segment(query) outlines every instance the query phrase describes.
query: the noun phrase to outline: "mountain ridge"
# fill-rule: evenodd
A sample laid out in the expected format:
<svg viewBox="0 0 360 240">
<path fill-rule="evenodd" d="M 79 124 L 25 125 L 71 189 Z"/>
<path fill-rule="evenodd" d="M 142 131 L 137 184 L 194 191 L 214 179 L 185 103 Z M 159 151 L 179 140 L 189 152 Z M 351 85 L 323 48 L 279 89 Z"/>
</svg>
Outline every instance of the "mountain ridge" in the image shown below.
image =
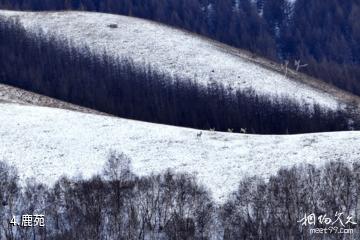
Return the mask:
<svg viewBox="0 0 360 240">
<path fill-rule="evenodd" d="M 80 48 L 85 41 L 92 51 L 97 51 L 100 55 L 105 50 L 113 56 L 131 56 L 137 64 L 148 64 L 166 74 L 173 74 L 194 79 L 200 83 L 207 84 L 212 79 L 232 88 L 254 88 L 259 94 L 272 95 L 288 95 L 303 103 L 308 104 L 316 103 L 333 109 L 340 105 L 353 105 L 354 109 L 360 107 L 360 98 L 323 82 L 291 70 L 288 71 L 289 77 L 285 77 L 280 65 L 242 50 L 230 47 L 224 44 L 184 31 L 146 20 L 109 14 L 74 12 L 44 12 L 38 13 L 26 12 L 0 11 L 1 15 L 18 18 L 25 28 L 35 32 L 40 30 L 61 38 L 66 38 L 76 43 Z M 110 29 L 107 25 L 115 22 L 118 28 Z M 70 22 L 66 25 L 61 23 Z"/>
</svg>

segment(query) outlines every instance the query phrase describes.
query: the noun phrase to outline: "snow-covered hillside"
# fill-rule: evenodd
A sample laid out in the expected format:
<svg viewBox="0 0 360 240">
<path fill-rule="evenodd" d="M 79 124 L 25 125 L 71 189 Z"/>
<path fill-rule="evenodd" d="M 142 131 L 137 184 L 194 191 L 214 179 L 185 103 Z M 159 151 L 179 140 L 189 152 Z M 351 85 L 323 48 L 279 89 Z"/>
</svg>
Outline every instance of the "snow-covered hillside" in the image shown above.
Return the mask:
<svg viewBox="0 0 360 240">
<path fill-rule="evenodd" d="M 100 171 L 110 151 L 114 150 L 127 154 L 132 160 L 133 168 L 135 173 L 141 175 L 161 172 L 169 168 L 182 172 L 188 172 L 195 173 L 202 184 L 206 185 L 213 193 L 214 199 L 220 202 L 225 200 L 229 193 L 236 189 L 239 181 L 246 176 L 258 175 L 265 177 L 275 173 L 280 168 L 302 163 L 322 164 L 331 160 L 343 160 L 347 162 L 359 161 L 360 157 L 360 132 L 347 132 L 284 136 L 271 136 L 251 135 L 211 132 L 204 132 L 201 138 L 197 138 L 198 130 L 153 124 L 98 115 L 51 108 L 2 103 L 0 107 L 0 159 L 15 165 L 19 170 L 21 178 L 34 177 L 42 182 L 51 184 L 64 174 L 71 176 L 81 175 L 88 177 Z"/>
<path fill-rule="evenodd" d="M 283 73 L 279 72 L 279 66 L 224 45 L 190 33 L 162 25 L 154 22 L 128 17 L 108 14 L 79 12 L 58 12 L 38 13 L 5 11 L 1 10 L 0 15 L 19 18 L 21 23 L 30 31 L 39 31 L 40 29 L 46 33 L 54 34 L 59 37 L 71 39 L 80 47 L 86 44 L 92 50 L 101 53 L 105 50 L 115 56 L 126 56 L 131 58 L 138 64 L 151 63 L 154 68 L 169 74 L 175 74 L 179 76 L 195 79 L 200 83 L 206 84 L 210 79 L 218 81 L 231 86 L 235 89 L 252 87 L 258 94 L 281 95 L 286 95 L 299 101 L 311 104 L 315 102 L 327 107 L 336 108 L 339 102 L 343 102 L 342 97 L 327 93 L 337 91 L 328 86 L 329 91 L 325 91 L 323 87 L 310 86 L 292 78 L 285 77 Z M 110 24 L 117 24 L 117 28 L 109 28 Z"/>
<path fill-rule="evenodd" d="M 28 104 L 39 106 L 58 108 L 72 110 L 81 112 L 90 113 L 100 114 L 104 115 L 104 113 L 76 105 L 65 102 L 28 91 L 18 88 L 4 84 L 0 84 L 0 103 L 13 103 L 29 105 Z"/>
<path fill-rule="evenodd" d="M 221 202 L 227 199 L 228 194 L 235 190 L 240 180 L 247 176 L 257 175 L 267 177 L 275 173 L 280 167 L 289 167 L 295 164 L 308 163 L 319 165 L 331 160 L 358 161 L 360 157 L 360 132 L 346 132 L 283 136 L 270 136 L 209 132 L 204 132 L 201 138 L 197 137 L 198 130 L 128 120 L 106 116 L 45 107 L 26 105 L 31 104 L 72 109 L 85 112 L 92 111 L 0 84 L 0 159 L 15 165 L 18 168 L 22 181 L 31 176 L 44 183 L 53 183 L 63 174 L 73 177 L 80 175 L 88 177 L 101 171 L 110 151 L 123 152 L 131 158 L 134 172 L 139 175 L 159 173 L 169 168 L 181 172 L 190 172 L 196 174 L 200 182 L 211 190 L 216 201 Z M 273 95 L 288 95 L 302 103 L 311 104 L 315 102 L 332 109 L 353 98 L 346 93 L 315 82 L 308 82 L 300 78 L 288 78 L 278 71 L 279 66 L 265 60 L 190 33 L 145 20 L 108 14 L 77 12 L 33 13 L 5 11 L 0 10 L 0 15 L 11 17 L 18 17 L 28 31 L 43 31 L 64 38 L 70 38 L 79 48 L 86 44 L 92 50 L 101 53 L 105 50 L 115 56 L 126 56 L 132 58 L 138 65 L 151 64 L 155 68 L 166 73 L 195 79 L 204 85 L 211 79 L 222 82 L 235 88 L 253 88 L 257 93 Z M 109 28 L 109 24 L 117 24 L 117 28 Z"/>
</svg>

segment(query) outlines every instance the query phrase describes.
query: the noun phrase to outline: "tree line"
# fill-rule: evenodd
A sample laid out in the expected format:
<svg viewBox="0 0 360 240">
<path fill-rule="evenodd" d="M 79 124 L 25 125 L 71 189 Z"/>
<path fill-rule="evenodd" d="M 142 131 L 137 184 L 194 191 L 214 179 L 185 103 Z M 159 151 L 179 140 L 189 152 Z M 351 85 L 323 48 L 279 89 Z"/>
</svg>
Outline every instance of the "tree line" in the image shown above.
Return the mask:
<svg viewBox="0 0 360 240">
<path fill-rule="evenodd" d="M 189 30 L 237 47 L 246 49 L 265 57 L 281 62 L 290 61 L 290 67 L 294 67 L 295 60 L 300 60 L 309 66 L 301 70 L 311 75 L 322 79 L 339 87 L 360 95 L 360 67 L 360 24 L 358 20 L 360 16 L 360 0 L 347 1 L 339 0 L 328 0 L 325 5 L 324 0 L 297 0 L 292 3 L 288 0 L 159 0 L 140 0 L 43 0 L 0 0 L 0 8 L 20 10 L 80 10 L 106 12 L 127 15 L 149 19 Z"/>
<path fill-rule="evenodd" d="M 232 130 L 239 133 L 242 127 L 253 133 L 272 134 L 299 133 L 359 129 L 359 121 L 344 110 L 330 110 L 324 109 L 317 105 L 305 105 L 285 97 L 273 97 L 255 94 L 251 89 L 234 91 L 223 85 L 213 80 L 206 86 L 199 84 L 195 81 L 174 76 L 170 77 L 150 67 L 151 63 L 146 66 L 135 65 L 130 58 L 114 58 L 105 53 L 101 55 L 90 52 L 86 46 L 81 49 L 76 48 L 69 41 L 56 39 L 55 37 L 38 34 L 27 33 L 18 22 L 12 20 L 0 19 L 0 82 L 76 104 L 91 108 L 121 117 L 151 122 L 202 129 L 214 128 L 220 131 Z M 349 124 L 351 117 L 355 122 Z"/>
<path fill-rule="evenodd" d="M 124 154 L 111 153 L 105 165 L 101 176 L 95 176 L 90 179 L 70 179 L 64 176 L 51 187 L 30 179 L 20 184 L 16 169 L 0 161 L 0 239 L 80 239 L 130 239 L 170 239 L 174 240 L 207 239 L 267 239 L 358 239 L 360 235 L 357 224 L 359 217 L 358 209 L 360 189 L 358 183 L 360 179 L 358 163 L 350 165 L 339 162 L 333 162 L 319 168 L 309 165 L 296 166 L 290 169 L 282 169 L 275 175 L 266 180 L 259 177 L 253 177 L 242 180 L 237 190 L 222 204 L 214 202 L 209 191 L 198 183 L 195 177 L 190 174 L 173 173 L 169 170 L 161 174 L 139 177 L 132 173 L 130 159 Z M 22 227 L 22 215 L 44 215 L 44 227 Z M 324 234 L 311 234 L 310 228 L 324 228 L 331 226 L 351 230 L 353 234 L 340 234 L 335 232 Z M 14 216 L 20 226 L 13 226 L 11 222 Z M 314 213 L 315 219 L 307 218 Z"/>
<path fill-rule="evenodd" d="M 275 176 L 271 176 L 267 181 L 259 177 L 254 177 L 244 180 L 239 184 L 239 188 L 225 205 L 221 207 L 221 215 L 224 222 L 224 239 L 325 239 L 359 239 L 358 225 L 359 215 L 358 209 L 360 189 L 357 183 L 359 179 L 359 163 L 349 165 L 340 161 L 331 163 L 318 168 L 311 165 L 302 165 L 293 167 L 289 169 L 281 169 Z M 310 229 L 336 227 L 332 232 L 314 234 Z M 344 234 L 346 228 L 348 232 Z"/>
</svg>

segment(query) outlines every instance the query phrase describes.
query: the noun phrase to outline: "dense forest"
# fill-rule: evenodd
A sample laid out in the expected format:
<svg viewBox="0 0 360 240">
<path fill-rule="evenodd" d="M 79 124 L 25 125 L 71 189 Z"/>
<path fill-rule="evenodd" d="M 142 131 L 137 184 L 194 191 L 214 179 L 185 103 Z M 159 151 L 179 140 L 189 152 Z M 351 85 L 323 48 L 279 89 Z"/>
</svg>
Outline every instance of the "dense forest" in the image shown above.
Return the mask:
<svg viewBox="0 0 360 240">
<path fill-rule="evenodd" d="M 0 0 L 0 8 L 20 10 L 81 10 L 106 12 L 146 18 L 189 30 L 237 47 L 246 49 L 265 57 L 283 63 L 288 60 L 291 67 L 295 67 L 295 59 L 308 66 L 300 70 L 322 79 L 339 87 L 360 95 L 360 20 L 360 0 L 354 0 L 303 0 L 290 1 L 286 0 L 120 0 Z"/>
<path fill-rule="evenodd" d="M 24 184 L 20 184 L 16 169 L 0 161 L 0 238 L 9 240 L 22 239 L 75 239 L 79 240 L 118 239 L 190 240 L 223 239 L 227 240 L 258 239 L 268 240 L 285 239 L 359 239 L 360 235 L 357 226 L 357 222 L 360 216 L 358 211 L 360 188 L 358 183 L 360 179 L 358 164 L 349 165 L 339 162 L 329 164 L 320 168 L 309 165 L 294 167 L 290 169 L 283 169 L 267 180 L 255 177 L 245 179 L 239 183 L 238 189 L 222 204 L 214 202 L 210 193 L 202 186 L 198 184 L 196 178 L 188 174 L 175 173 L 168 171 L 163 174 L 139 177 L 131 172 L 131 160 L 124 154 L 112 153 L 104 167 L 103 176 L 95 176 L 89 180 L 62 178 L 51 187 L 38 183 L 31 179 Z M 22 215 L 44 215 L 45 227 L 19 227 L 23 224 Z M 310 234 L 310 228 L 334 227 L 333 233 L 323 234 Z M 353 234 L 339 234 L 340 229 L 353 229 Z M 19 226 L 13 226 L 9 223 L 14 217 Z M 313 214 L 316 216 L 316 220 L 305 217 Z"/>
<path fill-rule="evenodd" d="M 56 40 L 50 36 L 27 33 L 19 23 L 9 20 L 0 20 L 0 82 L 12 85 L 72 103 L 95 109 L 118 116 L 137 120 L 204 129 L 214 128 L 220 131 L 231 131 L 240 132 L 243 128 L 252 133 L 272 134 L 299 133 L 359 129 L 359 120 L 349 121 L 352 117 L 344 110 L 325 110 L 318 106 L 304 105 L 285 98 L 276 98 L 256 95 L 251 89 L 235 92 L 214 82 L 204 86 L 190 80 L 166 76 L 147 66 L 134 66 L 131 59 L 125 58 L 114 59 L 105 53 L 101 56 L 91 53 L 86 47 L 80 50 L 72 46 L 70 42 Z"/>
</svg>

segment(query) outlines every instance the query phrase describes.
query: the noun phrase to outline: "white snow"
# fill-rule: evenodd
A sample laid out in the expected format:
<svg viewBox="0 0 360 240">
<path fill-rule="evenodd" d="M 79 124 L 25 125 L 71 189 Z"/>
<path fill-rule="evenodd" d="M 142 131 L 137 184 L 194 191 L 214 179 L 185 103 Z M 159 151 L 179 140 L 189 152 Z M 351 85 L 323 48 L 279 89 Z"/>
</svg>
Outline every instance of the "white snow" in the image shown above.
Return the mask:
<svg viewBox="0 0 360 240">
<path fill-rule="evenodd" d="M 195 79 L 200 83 L 207 84 L 211 78 L 230 86 L 234 89 L 240 89 L 253 88 L 258 94 L 288 96 L 302 103 L 311 104 L 316 103 L 333 109 L 337 107 L 339 103 L 336 97 L 289 78 L 278 72 L 265 67 L 255 62 L 249 55 L 202 37 L 153 22 L 136 18 L 100 13 L 74 12 L 54 12 L 40 13 L 7 11 L 1 10 L 0 15 L 11 17 L 18 17 L 21 23 L 30 31 L 42 31 L 48 34 L 54 34 L 58 37 L 72 40 L 79 47 L 86 45 L 93 51 L 101 53 L 105 50 L 114 56 L 126 56 L 132 58 L 138 65 L 150 64 L 154 68 L 168 74 L 173 74 L 183 77 Z M 118 28 L 109 28 L 108 24 L 117 24 Z"/>
<path fill-rule="evenodd" d="M 89 177 L 101 171 L 110 151 L 123 152 L 131 158 L 134 172 L 139 175 L 160 173 L 169 168 L 181 172 L 188 172 L 196 174 L 200 182 L 210 189 L 216 201 L 223 202 L 232 191 L 236 190 L 240 180 L 247 176 L 257 175 L 267 177 L 276 173 L 278 169 L 304 163 L 320 165 L 332 160 L 343 160 L 349 163 L 360 160 L 360 132 L 345 132 L 282 136 L 247 135 L 215 132 L 204 132 L 201 138 L 197 138 L 198 130 L 155 124 L 53 108 L 22 105 L 8 102 L 45 102 L 52 107 L 52 101 L 45 99 L 41 99 L 16 90 L 8 91 L 10 87 L 4 86 L 0 98 L 0 159 L 15 165 L 19 171 L 22 181 L 29 177 L 33 177 L 42 183 L 53 184 L 61 175 Z M 71 39 L 79 48 L 86 44 L 93 51 L 100 53 L 105 49 L 114 56 L 129 56 L 139 65 L 148 64 L 165 73 L 196 79 L 199 83 L 206 84 L 211 78 L 237 88 L 253 88 L 258 94 L 287 95 L 306 104 L 318 103 L 326 107 L 335 108 L 339 102 L 336 97 L 296 81 L 251 60 L 249 56 L 220 44 L 192 34 L 149 21 L 128 17 L 96 13 L 73 12 L 35 13 L 5 11 L 1 10 L 0 15 L 17 16 L 29 31 L 42 31 L 64 38 Z M 108 24 L 117 24 L 119 28 L 113 29 L 109 28 Z"/>
<path fill-rule="evenodd" d="M 208 187 L 212 191 L 214 199 L 219 202 L 225 201 L 229 193 L 236 189 L 240 180 L 247 176 L 257 175 L 267 177 L 276 173 L 279 168 L 291 166 L 302 163 L 309 163 L 320 165 L 331 160 L 343 160 L 349 163 L 360 160 L 360 132 L 343 132 L 285 136 L 248 135 L 212 132 L 203 132 L 201 139 L 197 139 L 198 130 L 141 122 L 105 116 L 75 112 L 67 110 L 3 103 L 0 107 L 0 159 L 10 163 L 17 167 L 22 180 L 31 177 L 45 183 L 52 184 L 63 174 L 73 177 L 79 174 L 86 178 L 101 171 L 110 151 L 114 150 L 125 153 L 132 159 L 133 169 L 136 174 L 143 175 L 162 172 L 169 168 L 177 171 L 195 173 L 201 183 Z"/>
</svg>

